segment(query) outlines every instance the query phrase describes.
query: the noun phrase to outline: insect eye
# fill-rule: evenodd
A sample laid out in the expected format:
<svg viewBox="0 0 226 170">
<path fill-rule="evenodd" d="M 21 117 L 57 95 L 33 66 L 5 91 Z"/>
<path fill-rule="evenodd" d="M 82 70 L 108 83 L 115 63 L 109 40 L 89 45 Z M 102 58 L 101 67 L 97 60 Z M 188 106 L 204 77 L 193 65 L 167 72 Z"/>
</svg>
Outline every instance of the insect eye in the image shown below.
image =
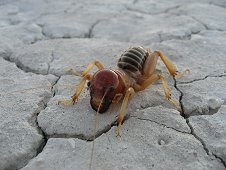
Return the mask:
<svg viewBox="0 0 226 170">
<path fill-rule="evenodd" d="M 90 80 L 88 83 L 87 81 L 87 86 L 90 87 L 90 83 L 91 85 Z"/>
</svg>

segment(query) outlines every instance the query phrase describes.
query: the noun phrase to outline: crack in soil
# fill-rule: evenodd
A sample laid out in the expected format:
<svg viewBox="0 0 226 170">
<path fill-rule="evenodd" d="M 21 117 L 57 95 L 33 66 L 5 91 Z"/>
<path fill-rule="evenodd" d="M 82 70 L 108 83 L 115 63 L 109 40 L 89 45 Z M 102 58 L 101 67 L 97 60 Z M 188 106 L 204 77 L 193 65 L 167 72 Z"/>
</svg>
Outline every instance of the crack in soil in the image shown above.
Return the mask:
<svg viewBox="0 0 226 170">
<path fill-rule="evenodd" d="M 213 2 L 209 2 L 210 5 L 212 5 L 223 8 L 226 8 L 226 6 L 221 5 L 217 4 L 216 4 Z"/>
<path fill-rule="evenodd" d="M 226 168 L 226 164 L 222 158 L 211 152 L 210 152 L 202 138 L 201 138 L 195 133 L 194 129 L 190 123 L 188 118 L 187 120 L 186 118 L 186 121 L 191 130 L 191 134 L 201 143 L 204 149 L 208 156 L 214 156 L 215 158 L 216 159 L 217 159 L 222 163 L 225 168 Z"/>
<path fill-rule="evenodd" d="M 17 61 L 17 62 L 11 59 L 11 55 L 13 54 L 11 51 L 11 53 L 7 55 L 7 53 L 5 57 L 2 57 L 4 60 L 10 62 L 10 63 L 15 64 L 16 67 L 22 71 L 26 73 L 28 72 L 25 68 L 24 70 L 24 67 L 20 66 L 22 65 L 17 63 L 20 61 Z M 38 74 L 36 73 L 34 73 L 34 74 Z M 33 73 L 32 71 L 29 72 L 32 72 Z"/>
<path fill-rule="evenodd" d="M 50 60 L 47 64 L 47 68 L 45 72 L 46 73 L 41 73 L 41 72 L 39 73 L 40 70 L 35 70 L 31 68 L 26 66 L 19 60 L 17 58 L 13 59 L 11 57 L 13 54 L 13 52 L 9 51 L 11 52 L 7 52 L 9 53 L 4 55 L 6 56 L 2 57 L 4 60 L 9 62 L 15 64 L 16 67 L 22 71 L 26 73 L 30 73 L 28 72 L 38 75 L 45 75 L 43 76 L 51 74 L 57 77 L 59 77 L 59 75 L 52 73 L 49 72 L 50 68 L 50 64 L 54 61 L 55 58 L 54 51 L 53 49 L 51 53 L 50 57 L 51 56 Z"/>
<path fill-rule="evenodd" d="M 199 20 L 192 16 L 188 16 L 190 17 L 194 20 L 202 25 L 206 30 L 210 30 L 208 26 Z"/>
<path fill-rule="evenodd" d="M 94 27 L 102 21 L 103 20 L 97 20 L 97 21 L 93 23 L 89 29 L 88 33 L 86 34 L 85 34 L 84 38 L 93 38 L 94 35 L 93 34 Z"/>
<path fill-rule="evenodd" d="M 200 142 L 202 145 L 204 149 L 208 156 L 209 154 L 210 156 L 210 153 L 207 147 L 206 146 L 206 145 L 202 139 L 194 132 L 194 129 L 190 123 L 189 120 L 190 119 L 186 119 L 186 123 L 187 123 L 191 130 L 191 134 L 199 141 L 200 141 Z"/>
<path fill-rule="evenodd" d="M 172 78 L 174 79 L 174 86 L 176 90 L 180 93 L 179 100 L 179 101 L 181 108 L 181 113 L 180 111 L 181 116 L 185 119 L 187 118 L 187 115 L 185 115 L 184 108 L 184 106 L 182 100 L 184 94 L 183 93 L 177 86 L 177 82 L 176 78 Z"/>
<path fill-rule="evenodd" d="M 66 134 L 55 134 L 51 135 L 46 135 L 47 139 L 52 138 L 75 138 L 89 142 L 93 141 L 94 135 L 94 134 L 87 136 L 83 134 L 72 134 L 74 135 Z M 95 140 L 99 137 L 106 133 L 110 130 L 111 130 L 112 127 L 116 126 L 116 121 L 113 122 L 105 127 L 104 129 L 97 131 L 96 130 Z"/>
<path fill-rule="evenodd" d="M 185 119 L 187 124 L 189 127 L 191 131 L 191 134 L 200 142 L 203 147 L 203 148 L 208 156 L 211 156 L 212 155 L 222 163 L 225 168 L 226 168 L 226 164 L 223 159 L 216 155 L 210 152 L 205 143 L 195 132 L 194 129 L 190 123 L 187 115 L 185 115 L 184 111 L 184 107 L 182 101 L 183 95 L 184 95 L 182 91 L 177 87 L 177 83 L 178 83 L 176 79 L 174 77 L 174 86 L 180 93 L 181 94 L 180 97 L 179 101 L 181 106 L 182 111 L 181 112 L 181 116 Z M 205 76 L 207 77 L 203 79 L 205 79 L 209 77 L 210 76 Z M 218 75 L 217 77 L 219 77 Z"/>
<path fill-rule="evenodd" d="M 33 70 L 33 69 L 26 66 L 22 63 L 21 62 L 21 61 L 16 58 L 14 59 L 11 58 L 11 55 L 13 55 L 13 52 L 10 56 L 4 57 L 3 58 L 4 60 L 9 62 L 15 64 L 16 67 L 22 71 L 26 73 L 30 73 L 28 72 L 38 75 L 47 75 L 47 72 L 46 74 L 38 73 L 36 72 L 38 71 Z M 55 75 L 56 77 L 58 76 L 56 75 Z"/>
<path fill-rule="evenodd" d="M 190 17 L 194 20 L 201 24 L 202 25 L 203 25 L 206 30 L 213 30 L 220 31 L 224 31 L 226 30 L 219 29 L 209 28 L 209 26 L 202 22 L 198 19 L 192 16 L 188 16 Z"/>
<path fill-rule="evenodd" d="M 224 74 L 220 75 L 208 75 L 203 78 L 195 79 L 190 81 L 184 82 L 178 82 L 177 80 L 177 85 L 190 84 L 198 81 L 202 81 L 207 79 L 208 78 L 215 78 L 226 77 L 226 75 Z M 187 113 L 186 115 L 184 111 L 183 101 L 182 103 L 182 98 L 184 94 L 183 93 L 180 89 L 176 87 L 177 89 L 181 94 L 180 101 L 182 108 L 183 117 L 188 118 L 192 116 L 200 115 L 200 114 L 199 111 L 195 110 L 192 111 Z M 212 115 L 218 112 L 218 111 L 221 107 L 226 101 L 224 103 L 219 106 L 220 107 L 214 108 L 208 107 L 208 111 L 204 112 L 201 113 L 201 115 Z"/>
<path fill-rule="evenodd" d="M 52 50 L 51 54 L 51 58 L 49 62 L 48 63 L 47 74 L 49 74 L 50 66 L 50 64 L 54 61 L 55 57 L 54 54 L 54 50 Z"/>
<path fill-rule="evenodd" d="M 38 156 L 43 150 L 46 145 L 46 144 L 48 140 L 47 136 L 40 126 L 39 125 L 38 120 L 37 122 L 37 118 L 41 111 L 45 110 L 45 109 L 47 106 L 47 104 L 50 100 L 52 98 L 55 96 L 55 93 L 53 89 L 54 85 L 59 81 L 60 77 L 58 77 L 58 78 L 51 86 L 51 91 L 52 95 L 46 99 L 47 98 L 42 98 L 44 99 L 40 102 L 42 103 L 40 107 L 40 111 L 35 114 L 34 117 L 35 115 L 35 121 L 34 119 L 35 125 L 32 126 L 36 128 L 37 128 L 39 134 L 43 136 L 43 139 L 41 143 L 40 142 L 40 146 L 36 149 L 36 155 L 32 158 L 29 160 L 25 166 L 24 164 L 24 167 L 28 165 L 27 164 L 30 163 L 28 162 Z"/>
<path fill-rule="evenodd" d="M 60 78 L 59 76 L 58 78 L 51 86 L 51 91 L 52 95 L 50 96 L 49 97 L 47 93 L 41 101 L 40 101 L 38 105 L 40 110 L 36 113 L 33 114 L 35 115 L 31 117 L 30 121 L 27 122 L 31 125 L 31 126 L 36 128 L 39 134 L 43 136 L 43 140 L 41 141 L 40 145 L 36 150 L 36 155 L 32 158 L 30 160 L 36 157 L 37 157 L 38 154 L 41 153 L 45 146 L 48 140 L 47 136 L 43 130 L 41 128 L 38 123 L 37 118 L 37 117 L 41 111 L 45 109 L 47 106 L 47 104 L 51 98 L 55 96 L 55 93 L 53 89 L 54 85 L 57 84 L 57 83 Z M 23 67 L 20 67 L 17 63 L 10 59 L 10 56 L 12 55 L 8 55 L 8 56 L 3 58 L 4 60 L 9 62 L 15 64 L 16 67 L 22 71 L 26 73 L 28 71 L 25 71 Z M 24 89 L 25 91 L 28 90 L 32 90 L 33 88 L 32 88 L 30 89 Z M 30 72 L 34 74 L 38 74 L 30 71 L 29 71 Z M 24 168 L 29 162 L 29 160 L 25 166 L 24 164 Z M 53 61 L 54 58 L 53 57 L 51 61 Z M 36 89 L 38 88 L 34 88 Z"/>
<path fill-rule="evenodd" d="M 143 11 L 138 8 L 130 8 L 129 6 L 125 5 L 124 8 L 125 6 L 126 10 L 133 12 L 135 12 L 146 15 L 152 15 L 150 16 L 157 15 L 166 14 L 172 10 L 178 9 L 180 6 L 181 5 L 177 5 L 173 7 L 167 8 L 161 12 L 147 12 Z"/>
<path fill-rule="evenodd" d="M 186 134 L 190 134 L 190 133 L 182 131 L 179 130 L 172 127 L 167 126 L 166 124 L 160 123 L 156 121 L 149 119 L 144 118 L 140 118 L 136 116 L 132 116 L 130 117 L 135 118 L 139 120 L 148 121 L 152 122 L 165 127 L 171 129 L 180 133 Z"/>
<path fill-rule="evenodd" d="M 173 10 L 177 9 L 181 7 L 181 5 L 176 5 L 176 6 L 165 9 L 163 13 L 167 13 L 171 11 L 172 10 Z"/>
<path fill-rule="evenodd" d="M 41 29 L 42 36 L 45 38 L 47 37 L 46 33 L 44 31 L 44 23 L 43 25 L 41 24 L 37 24 Z M 35 44 L 37 42 L 36 40 Z"/>
<path fill-rule="evenodd" d="M 214 78 L 222 77 L 226 77 L 226 74 L 222 74 L 220 75 L 208 75 L 202 78 L 195 79 L 190 81 L 184 82 L 179 82 L 178 80 L 177 84 L 189 84 L 197 81 L 201 81 L 206 79 L 210 77 L 214 77 L 212 78 L 216 77 Z"/>
<path fill-rule="evenodd" d="M 215 158 L 220 160 L 220 161 L 224 166 L 226 169 L 226 162 L 220 157 L 215 154 L 212 153 L 212 154 Z"/>
</svg>

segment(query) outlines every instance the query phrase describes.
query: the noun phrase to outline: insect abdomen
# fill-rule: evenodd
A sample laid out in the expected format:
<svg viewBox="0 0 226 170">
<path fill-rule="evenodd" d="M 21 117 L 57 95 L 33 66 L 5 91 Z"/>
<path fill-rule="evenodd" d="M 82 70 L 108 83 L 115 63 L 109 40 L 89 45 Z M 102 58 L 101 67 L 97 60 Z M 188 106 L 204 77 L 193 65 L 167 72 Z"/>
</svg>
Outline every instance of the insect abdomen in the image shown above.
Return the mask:
<svg viewBox="0 0 226 170">
<path fill-rule="evenodd" d="M 118 64 L 117 64 L 119 68 L 128 70 L 133 72 L 137 71 L 141 71 L 143 67 L 145 61 L 148 55 L 148 53 L 144 48 L 140 47 L 132 47 L 124 52 L 119 59 Z"/>
</svg>

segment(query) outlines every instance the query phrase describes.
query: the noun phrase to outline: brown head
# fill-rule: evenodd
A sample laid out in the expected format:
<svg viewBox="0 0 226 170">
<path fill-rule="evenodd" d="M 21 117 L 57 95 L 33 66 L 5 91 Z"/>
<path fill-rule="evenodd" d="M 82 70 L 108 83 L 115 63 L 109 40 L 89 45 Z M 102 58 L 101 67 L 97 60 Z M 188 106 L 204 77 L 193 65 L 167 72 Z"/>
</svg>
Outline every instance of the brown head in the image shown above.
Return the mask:
<svg viewBox="0 0 226 170">
<path fill-rule="evenodd" d="M 92 78 L 88 83 L 87 85 L 88 85 L 90 92 L 91 100 L 90 98 L 90 103 L 92 107 L 95 111 L 97 111 L 100 104 L 100 106 L 99 113 L 103 113 L 107 111 L 113 100 L 116 93 L 116 90 L 119 84 L 119 80 L 118 76 L 115 72 L 111 70 L 104 69 L 99 71 L 98 71 L 94 74 Z"/>
</svg>

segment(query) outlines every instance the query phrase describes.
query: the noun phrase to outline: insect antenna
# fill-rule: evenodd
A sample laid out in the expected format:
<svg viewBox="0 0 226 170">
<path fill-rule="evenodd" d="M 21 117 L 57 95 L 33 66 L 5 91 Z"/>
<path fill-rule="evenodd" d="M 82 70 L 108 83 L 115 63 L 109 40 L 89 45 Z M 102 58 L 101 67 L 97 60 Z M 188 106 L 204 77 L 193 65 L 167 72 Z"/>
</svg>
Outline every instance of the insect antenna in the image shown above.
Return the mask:
<svg viewBox="0 0 226 170">
<path fill-rule="evenodd" d="M 108 88 L 105 92 L 98 107 L 96 117 L 95 115 L 94 130 L 93 137 L 92 146 L 91 155 L 89 167 L 89 170 L 91 170 L 92 163 L 94 151 L 94 149 L 95 141 L 94 143 L 96 136 L 96 130 L 99 118 L 99 111 L 105 97 L 110 88 Z"/>
</svg>

